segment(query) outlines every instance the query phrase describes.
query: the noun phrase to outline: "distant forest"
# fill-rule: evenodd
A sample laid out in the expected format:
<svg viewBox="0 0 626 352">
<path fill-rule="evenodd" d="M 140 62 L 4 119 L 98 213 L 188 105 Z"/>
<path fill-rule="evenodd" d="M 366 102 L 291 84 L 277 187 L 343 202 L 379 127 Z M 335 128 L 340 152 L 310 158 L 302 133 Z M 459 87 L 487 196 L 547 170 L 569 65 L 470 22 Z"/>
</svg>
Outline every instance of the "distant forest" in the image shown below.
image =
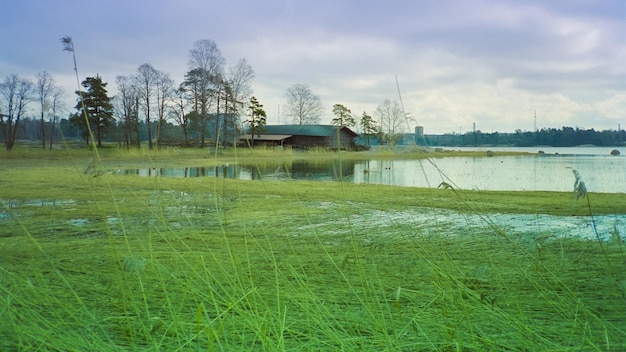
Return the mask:
<svg viewBox="0 0 626 352">
<path fill-rule="evenodd" d="M 568 127 L 563 127 L 559 129 L 553 128 L 546 128 L 536 131 L 524 131 L 518 130 L 514 133 L 484 133 L 479 131 L 462 134 L 426 135 L 424 137 L 427 146 L 478 146 L 501 145 L 523 147 L 537 146 L 570 147 L 584 145 L 607 146 L 624 146 L 626 143 L 626 131 L 622 129 L 597 131 L 593 129 L 584 129 Z"/>
<path fill-rule="evenodd" d="M 78 127 L 70 123 L 68 119 L 63 118 L 53 126 L 49 121 L 44 122 L 44 129 L 46 132 L 46 143 L 60 144 L 61 140 L 72 141 L 81 141 L 86 143 L 82 130 Z M 41 141 L 41 121 L 34 118 L 25 118 L 20 121 L 17 131 L 16 141 Z M 178 125 L 167 122 L 162 127 L 161 134 L 164 144 L 182 144 L 184 140 L 183 129 Z M 122 121 L 115 121 L 104 136 L 103 141 L 123 144 L 125 140 L 124 127 Z M 145 143 L 148 139 L 147 127 L 145 121 L 138 121 L 139 138 Z M 4 142 L 4 132 L 0 134 L 0 142 Z M 156 125 L 151 127 L 154 135 Z M 0 132 L 2 131 L 3 126 L 0 124 Z M 191 135 L 195 138 L 195 133 Z"/>
</svg>

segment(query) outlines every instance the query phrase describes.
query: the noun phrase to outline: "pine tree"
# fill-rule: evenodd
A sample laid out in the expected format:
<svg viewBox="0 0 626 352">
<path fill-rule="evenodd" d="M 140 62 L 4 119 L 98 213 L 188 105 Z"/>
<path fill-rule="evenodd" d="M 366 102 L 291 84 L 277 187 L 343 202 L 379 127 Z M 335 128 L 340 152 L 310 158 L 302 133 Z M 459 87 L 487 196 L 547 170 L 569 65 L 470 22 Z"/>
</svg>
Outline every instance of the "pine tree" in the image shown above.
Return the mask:
<svg viewBox="0 0 626 352">
<path fill-rule="evenodd" d="M 340 127 L 353 127 L 356 125 L 356 121 L 352 115 L 351 110 L 341 104 L 335 104 L 333 107 L 333 112 L 336 117 L 332 119 L 331 124 Z"/>
<path fill-rule="evenodd" d="M 252 136 L 252 144 L 254 144 L 254 134 L 260 135 L 260 134 L 265 129 L 263 128 L 266 123 L 266 113 L 264 109 L 263 110 L 263 105 L 259 103 L 257 99 L 253 95 L 250 99 L 249 107 L 250 113 L 248 122 L 250 126 L 250 132 Z"/>
<path fill-rule="evenodd" d="M 102 147 L 102 139 L 108 130 L 114 123 L 113 112 L 113 107 L 107 93 L 106 87 L 107 83 L 102 81 L 101 77 L 98 76 L 94 77 L 87 77 L 81 84 L 87 91 L 75 91 L 79 97 L 76 107 L 78 112 L 70 118 L 70 122 L 74 125 L 80 128 L 83 132 L 83 137 L 89 144 L 89 138 L 95 139 L 98 147 Z"/>
<path fill-rule="evenodd" d="M 378 130 L 376 126 L 376 121 L 372 120 L 374 119 L 364 111 L 360 121 L 360 125 L 362 130 L 363 135 L 367 136 L 366 137 L 367 145 L 371 144 L 370 143 L 370 136 L 378 132 Z"/>
</svg>

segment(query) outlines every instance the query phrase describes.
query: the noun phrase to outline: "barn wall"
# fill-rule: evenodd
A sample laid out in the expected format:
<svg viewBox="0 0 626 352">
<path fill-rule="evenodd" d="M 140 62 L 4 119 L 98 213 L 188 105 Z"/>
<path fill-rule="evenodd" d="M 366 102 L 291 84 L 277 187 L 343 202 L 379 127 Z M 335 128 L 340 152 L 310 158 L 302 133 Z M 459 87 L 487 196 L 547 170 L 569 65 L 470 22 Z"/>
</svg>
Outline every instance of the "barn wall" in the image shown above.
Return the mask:
<svg viewBox="0 0 626 352">
<path fill-rule="evenodd" d="M 337 148 L 337 131 L 335 131 L 332 136 L 316 136 L 294 135 L 285 139 L 282 144 L 286 146 L 291 146 L 295 148 L 300 148 L 304 149 L 309 148 Z M 339 129 L 340 149 L 349 149 L 355 147 L 355 136 L 344 129 Z M 260 145 L 273 146 L 280 145 L 281 143 L 277 141 L 269 141 L 260 139 L 258 140 L 254 139 L 254 145 Z"/>
<path fill-rule="evenodd" d="M 324 137 L 314 136 L 303 136 L 295 135 L 287 140 L 286 142 L 292 145 L 297 148 L 302 148 L 323 147 L 328 147 L 327 142 Z"/>
<path fill-rule="evenodd" d="M 289 143 L 298 148 L 311 148 L 315 147 L 326 148 L 337 148 L 337 139 L 336 134 L 332 136 L 323 137 L 315 136 L 294 136 L 287 141 Z M 340 138 L 341 148 L 351 148 L 355 146 L 354 139 L 351 135 L 345 133 L 341 133 Z"/>
</svg>

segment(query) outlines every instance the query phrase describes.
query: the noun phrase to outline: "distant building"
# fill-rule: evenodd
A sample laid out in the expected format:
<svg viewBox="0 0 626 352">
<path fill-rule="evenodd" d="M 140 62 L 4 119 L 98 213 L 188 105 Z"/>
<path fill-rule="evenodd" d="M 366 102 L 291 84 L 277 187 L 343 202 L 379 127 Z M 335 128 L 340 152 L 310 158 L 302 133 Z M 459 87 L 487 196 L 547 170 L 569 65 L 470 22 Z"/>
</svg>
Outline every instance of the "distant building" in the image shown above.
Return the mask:
<svg viewBox="0 0 626 352">
<path fill-rule="evenodd" d="M 422 126 L 416 126 L 415 128 L 414 141 L 416 145 L 425 145 L 426 143 L 424 136 L 424 127 Z"/>
<path fill-rule="evenodd" d="M 319 148 L 352 149 L 355 147 L 355 139 L 358 135 L 353 131 L 347 127 L 339 127 L 331 125 L 265 125 L 262 132 L 253 136 L 249 134 L 244 135 L 239 138 L 240 143 L 244 145 L 252 145 L 256 146 L 260 145 L 273 146 L 290 146 L 293 148 L 305 149 L 317 147 Z"/>
</svg>

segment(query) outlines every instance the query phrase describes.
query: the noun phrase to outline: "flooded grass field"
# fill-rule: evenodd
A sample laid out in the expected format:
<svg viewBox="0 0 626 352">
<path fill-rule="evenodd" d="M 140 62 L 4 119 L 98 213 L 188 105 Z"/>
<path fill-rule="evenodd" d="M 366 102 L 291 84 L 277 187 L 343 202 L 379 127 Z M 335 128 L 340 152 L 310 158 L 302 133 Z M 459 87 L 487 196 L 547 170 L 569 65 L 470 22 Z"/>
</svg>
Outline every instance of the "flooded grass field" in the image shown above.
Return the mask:
<svg viewBox="0 0 626 352">
<path fill-rule="evenodd" d="M 103 152 L 100 160 L 87 153 L 1 156 L 0 173 L 0 350 L 135 350 L 139 351 L 186 350 L 392 350 L 396 351 L 575 350 L 624 350 L 626 346 L 626 254 L 623 247 L 626 200 L 622 194 L 588 192 L 588 198 L 577 200 L 573 192 L 506 192 L 435 188 L 400 187 L 332 181 L 250 181 L 220 177 L 146 177 L 138 175 L 119 175 L 110 170 L 181 167 L 181 163 L 211 166 L 249 162 L 249 155 L 227 154 L 216 157 L 175 150 L 133 155 L 115 151 Z M 284 156 L 260 151 L 252 157 L 261 163 Z M 309 158 L 332 159 L 333 155 L 313 155 Z"/>
</svg>

